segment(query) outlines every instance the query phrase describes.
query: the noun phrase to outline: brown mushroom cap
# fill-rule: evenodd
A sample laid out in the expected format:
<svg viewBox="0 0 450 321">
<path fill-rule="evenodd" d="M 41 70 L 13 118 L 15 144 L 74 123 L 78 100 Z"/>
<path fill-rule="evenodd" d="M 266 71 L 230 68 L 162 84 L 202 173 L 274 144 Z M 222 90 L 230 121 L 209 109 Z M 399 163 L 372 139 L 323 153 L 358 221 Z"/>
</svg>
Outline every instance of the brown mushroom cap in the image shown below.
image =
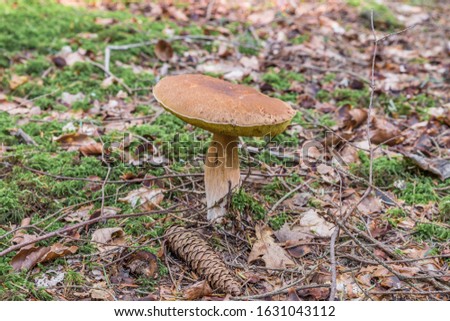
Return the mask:
<svg viewBox="0 0 450 321">
<path fill-rule="evenodd" d="M 294 116 L 295 112 L 288 104 L 278 99 L 269 97 L 248 86 L 239 85 L 204 75 L 194 74 L 184 74 L 186 75 L 169 76 L 162 79 L 153 89 L 154 96 L 167 110 L 186 122 L 214 133 L 232 136 L 261 136 L 270 135 L 274 136 L 284 131 L 286 127 Z"/>
</svg>

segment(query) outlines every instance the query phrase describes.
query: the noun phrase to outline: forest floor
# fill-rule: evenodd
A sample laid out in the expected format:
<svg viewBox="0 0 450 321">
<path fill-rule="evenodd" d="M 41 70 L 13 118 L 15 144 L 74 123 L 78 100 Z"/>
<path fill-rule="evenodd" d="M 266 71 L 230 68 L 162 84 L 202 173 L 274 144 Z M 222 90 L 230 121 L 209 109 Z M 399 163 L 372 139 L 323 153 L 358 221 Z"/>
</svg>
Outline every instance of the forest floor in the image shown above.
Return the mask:
<svg viewBox="0 0 450 321">
<path fill-rule="evenodd" d="M 303 300 L 448 300 L 450 295 L 450 101 L 449 97 L 450 67 L 450 5 L 444 1 L 386 1 L 356 0 L 303 3 L 294 7 L 295 1 L 268 1 L 256 4 L 245 1 L 169 1 L 162 5 L 152 1 L 90 1 L 0 1 L 0 300 L 226 300 L 230 299 Z M 297 113 L 287 130 L 273 139 L 245 138 L 240 146 L 243 186 L 232 196 L 226 221 L 213 226 L 206 221 L 202 164 L 211 134 L 189 125 L 163 110 L 152 96 L 152 88 L 165 74 L 202 73 L 249 86 L 290 103 Z M 169 252 L 163 244 L 165 229 L 176 224 L 200 233 L 220 256 L 242 287 L 242 295 L 235 297 L 211 289 L 184 262 Z"/>
</svg>

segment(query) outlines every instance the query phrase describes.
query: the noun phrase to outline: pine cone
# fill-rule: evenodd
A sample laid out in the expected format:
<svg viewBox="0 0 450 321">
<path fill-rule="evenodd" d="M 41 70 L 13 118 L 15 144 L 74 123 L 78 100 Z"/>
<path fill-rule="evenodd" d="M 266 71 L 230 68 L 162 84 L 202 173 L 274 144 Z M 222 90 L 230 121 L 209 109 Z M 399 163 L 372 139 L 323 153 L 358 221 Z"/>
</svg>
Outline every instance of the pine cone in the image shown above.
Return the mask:
<svg viewBox="0 0 450 321">
<path fill-rule="evenodd" d="M 170 250 L 180 258 L 187 262 L 191 269 L 203 277 L 209 282 L 213 289 L 217 289 L 235 296 L 240 295 L 241 292 L 239 283 L 233 277 L 223 261 L 205 240 L 202 239 L 198 233 L 189 231 L 182 227 L 178 226 L 172 226 L 166 231 L 165 235 Z"/>
</svg>

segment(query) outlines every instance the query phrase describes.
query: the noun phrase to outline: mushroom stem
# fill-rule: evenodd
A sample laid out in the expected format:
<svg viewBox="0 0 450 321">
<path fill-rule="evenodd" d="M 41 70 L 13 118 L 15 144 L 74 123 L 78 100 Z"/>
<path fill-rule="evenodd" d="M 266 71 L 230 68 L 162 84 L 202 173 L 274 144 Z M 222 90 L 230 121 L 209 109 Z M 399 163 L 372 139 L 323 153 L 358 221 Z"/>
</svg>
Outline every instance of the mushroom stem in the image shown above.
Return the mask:
<svg viewBox="0 0 450 321">
<path fill-rule="evenodd" d="M 207 153 L 205 163 L 205 186 L 208 210 L 207 217 L 209 221 L 221 222 L 223 216 L 225 216 L 227 209 L 228 195 L 240 184 L 240 175 L 238 151 L 238 137 L 234 136 L 228 136 L 215 133 Z"/>
</svg>

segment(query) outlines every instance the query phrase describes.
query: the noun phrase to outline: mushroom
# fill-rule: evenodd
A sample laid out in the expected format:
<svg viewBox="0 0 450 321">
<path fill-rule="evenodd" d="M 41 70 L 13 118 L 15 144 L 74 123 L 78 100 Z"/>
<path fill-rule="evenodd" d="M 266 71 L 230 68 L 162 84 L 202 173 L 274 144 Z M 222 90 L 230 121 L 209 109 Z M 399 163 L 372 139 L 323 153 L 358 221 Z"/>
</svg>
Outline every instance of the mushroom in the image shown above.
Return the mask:
<svg viewBox="0 0 450 321">
<path fill-rule="evenodd" d="M 240 185 L 240 173 L 238 153 L 239 136 L 258 137 L 269 135 L 272 137 L 284 131 L 295 114 L 294 110 L 286 103 L 278 99 L 269 97 L 248 86 L 235 84 L 208 76 L 196 74 L 186 74 L 174 76 L 168 76 L 159 81 L 153 90 L 153 94 L 157 101 L 161 103 L 165 109 L 186 122 L 214 133 L 205 160 L 205 171 L 204 176 L 206 196 L 208 210 L 207 217 L 209 221 L 220 222 L 226 213 L 227 195 Z"/>
</svg>

